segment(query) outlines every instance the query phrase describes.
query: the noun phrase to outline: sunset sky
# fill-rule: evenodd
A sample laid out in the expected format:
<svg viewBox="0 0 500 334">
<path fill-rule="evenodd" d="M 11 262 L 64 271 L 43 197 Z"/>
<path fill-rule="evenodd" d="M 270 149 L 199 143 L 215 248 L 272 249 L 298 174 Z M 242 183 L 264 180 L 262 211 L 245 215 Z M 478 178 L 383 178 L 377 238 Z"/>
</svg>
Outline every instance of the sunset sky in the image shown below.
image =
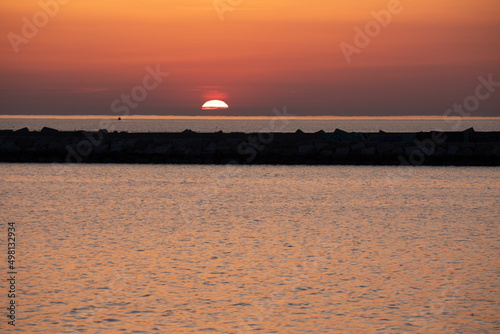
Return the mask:
<svg viewBox="0 0 500 334">
<path fill-rule="evenodd" d="M 1 57 L 0 114 L 39 114 L 118 115 L 126 109 L 133 115 L 272 115 L 272 109 L 287 106 L 290 113 L 298 115 L 442 115 L 446 109 L 475 93 L 479 75 L 500 83 L 500 1 L 496 0 L 295 0 L 104 0 L 3 0 L 0 4 Z M 497 88 L 471 116 L 500 116 L 500 87 Z M 373 28 L 369 43 L 346 58 L 340 45 L 356 46 L 356 29 L 364 31 L 367 23 Z M 224 100 L 230 107 L 227 111 L 201 110 L 202 103 L 212 99 Z M 389 24 L 374 24 L 373 12 L 390 14 L 393 10 Z M 130 99 L 128 108 L 121 98 L 133 91 L 138 100 Z M 156 69 L 170 75 L 159 75 L 160 83 L 148 73 Z M 388 18 L 381 13 L 379 20 Z"/>
</svg>

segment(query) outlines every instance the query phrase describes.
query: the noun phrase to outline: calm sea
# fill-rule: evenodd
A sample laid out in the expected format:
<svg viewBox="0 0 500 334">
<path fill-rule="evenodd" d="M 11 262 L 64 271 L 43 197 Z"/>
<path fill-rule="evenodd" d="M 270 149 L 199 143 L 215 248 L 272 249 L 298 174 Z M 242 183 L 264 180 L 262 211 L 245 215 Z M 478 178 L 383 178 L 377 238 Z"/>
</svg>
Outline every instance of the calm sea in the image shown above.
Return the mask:
<svg viewBox="0 0 500 334">
<path fill-rule="evenodd" d="M 103 129 L 111 131 L 144 132 L 181 132 L 187 129 L 199 132 L 213 132 L 221 130 L 227 132 L 295 132 L 298 128 L 305 132 L 315 132 L 321 130 L 332 132 L 338 128 L 345 131 L 362 132 L 377 132 L 381 130 L 389 132 L 444 131 L 462 131 L 471 127 L 478 131 L 500 131 L 500 117 L 494 118 L 446 118 L 434 116 L 426 117 L 400 117 L 396 118 L 366 117 L 259 117 L 191 117 L 169 116 L 137 116 L 123 117 L 122 121 L 116 118 L 83 116 L 77 117 L 34 117 L 15 118 L 0 116 L 0 129 L 10 129 L 15 130 L 27 127 L 31 130 L 41 130 L 44 126 L 65 131 L 81 130 L 92 131 Z"/>
<path fill-rule="evenodd" d="M 14 221 L 17 227 L 16 331 L 24 333 L 390 333 L 492 333 L 500 331 L 500 204 L 500 169 L 455 167 L 257 166 L 0 164 L 1 253 L 6 254 L 7 222 Z M 7 281 L 2 278 L 0 288 L 2 316 L 0 332 L 7 331 Z M 2 277 L 8 275 L 3 255 Z"/>
</svg>

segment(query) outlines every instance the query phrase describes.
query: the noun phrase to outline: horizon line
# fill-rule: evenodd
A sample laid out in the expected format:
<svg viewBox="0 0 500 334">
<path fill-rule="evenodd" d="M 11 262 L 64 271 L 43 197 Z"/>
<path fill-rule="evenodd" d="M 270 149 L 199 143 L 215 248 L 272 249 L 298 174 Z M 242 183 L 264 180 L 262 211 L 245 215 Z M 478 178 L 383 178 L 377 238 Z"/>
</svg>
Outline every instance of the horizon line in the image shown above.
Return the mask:
<svg viewBox="0 0 500 334">
<path fill-rule="evenodd" d="M 456 120 L 460 119 L 471 120 L 500 120 L 500 116 L 470 116 L 466 117 L 454 116 L 432 115 L 416 115 L 394 116 L 344 116 L 320 115 L 310 116 L 300 115 L 278 116 L 261 116 L 239 115 L 158 115 L 133 115 L 125 116 L 103 115 L 31 115 L 27 114 L 23 115 L 0 115 L 0 119 L 12 119 L 14 118 L 25 119 L 105 119 L 118 120 L 119 116 L 121 120 L 134 119 L 256 119 L 273 119 L 280 118 L 295 119 L 299 120 L 312 119 L 352 120 L 357 119 L 361 120 L 366 119 L 382 119 L 389 120 L 393 119 L 436 120 Z"/>
</svg>

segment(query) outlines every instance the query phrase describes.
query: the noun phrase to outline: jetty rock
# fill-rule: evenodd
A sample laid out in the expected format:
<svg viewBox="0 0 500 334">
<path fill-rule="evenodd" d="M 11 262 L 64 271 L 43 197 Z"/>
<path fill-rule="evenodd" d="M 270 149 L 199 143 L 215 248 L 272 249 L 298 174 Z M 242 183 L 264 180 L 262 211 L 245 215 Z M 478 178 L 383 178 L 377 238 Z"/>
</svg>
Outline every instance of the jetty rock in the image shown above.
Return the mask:
<svg viewBox="0 0 500 334">
<path fill-rule="evenodd" d="M 95 132 L 75 131 L 61 131 L 44 127 L 41 131 L 34 131 L 24 128 L 15 131 L 9 130 L 0 130 L 0 162 L 49 163 L 140 163 L 181 164 L 276 164 L 345 165 L 373 165 L 500 166 L 500 132 L 478 132 L 471 128 L 460 132 L 440 132 L 436 131 L 409 133 L 390 133 L 381 131 L 374 133 L 348 132 L 338 129 L 333 132 L 320 131 L 313 133 L 306 133 L 300 130 L 293 133 L 243 133 L 239 132 L 225 133 L 221 131 L 213 133 L 201 133 L 189 130 L 177 133 L 132 133 L 101 130 Z"/>
</svg>

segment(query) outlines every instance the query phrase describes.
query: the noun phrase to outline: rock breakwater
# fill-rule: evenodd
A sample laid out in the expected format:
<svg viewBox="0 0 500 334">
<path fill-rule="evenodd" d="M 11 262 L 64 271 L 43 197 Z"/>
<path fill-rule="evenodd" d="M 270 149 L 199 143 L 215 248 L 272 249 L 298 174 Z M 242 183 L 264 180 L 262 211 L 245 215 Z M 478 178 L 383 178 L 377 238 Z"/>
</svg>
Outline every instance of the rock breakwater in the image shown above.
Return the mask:
<svg viewBox="0 0 500 334">
<path fill-rule="evenodd" d="M 8 130 L 0 130 L 0 162 L 81 163 L 150 163 L 173 164 L 296 164 L 329 165 L 341 164 L 356 165 L 446 165 L 469 166 L 500 166 L 500 132 L 476 132 L 472 128 L 462 132 L 428 132 L 406 133 L 357 133 L 344 131 L 307 133 L 298 130 L 294 133 L 199 133 L 187 130 L 181 133 L 143 133 L 109 132 L 102 130 L 95 132 L 74 131 L 66 132 L 45 128 L 40 131 L 30 131 L 25 128 L 16 131 Z"/>
</svg>

